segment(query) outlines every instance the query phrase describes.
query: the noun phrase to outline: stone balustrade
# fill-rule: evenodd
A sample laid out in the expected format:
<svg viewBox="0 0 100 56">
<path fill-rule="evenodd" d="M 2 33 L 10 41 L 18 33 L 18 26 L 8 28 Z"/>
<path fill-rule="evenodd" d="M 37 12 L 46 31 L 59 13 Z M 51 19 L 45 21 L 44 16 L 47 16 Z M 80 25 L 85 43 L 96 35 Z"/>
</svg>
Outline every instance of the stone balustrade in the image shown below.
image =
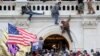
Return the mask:
<svg viewBox="0 0 100 56">
<path fill-rule="evenodd" d="M 11 1 L 7 2 L 9 1 L 5 1 L 1 3 L 0 4 L 0 22 L 3 22 L 1 21 L 5 22 L 9 21 L 8 22 L 10 21 L 11 22 L 16 22 L 18 20 L 22 22 L 24 18 L 25 21 L 26 19 L 25 23 L 26 22 L 29 15 L 21 15 L 21 10 L 22 6 L 24 6 L 29 2 L 31 6 L 31 9 L 36 12 L 43 12 L 44 10 L 45 14 L 46 15 L 42 15 L 38 16 L 39 15 L 33 16 L 32 22 L 33 21 L 37 21 L 37 20 L 41 22 L 41 20 L 44 21 L 48 21 L 53 22 L 53 20 L 50 15 L 51 15 L 50 10 L 54 4 L 57 2 L 53 1 L 48 1 L 44 3 L 41 1 L 36 1 L 32 2 L 34 1 L 23 2 Z M 98 2 L 96 1 L 93 2 L 93 6 L 96 12 L 96 14 L 91 15 L 93 14 L 87 14 L 88 10 L 87 9 L 87 5 L 85 1 L 84 3 L 85 7 L 84 10 L 84 14 L 81 15 L 77 14 L 77 10 L 78 6 L 77 8 L 77 2 L 75 1 L 62 1 L 62 3 L 60 9 L 60 15 L 61 13 L 60 17 L 61 19 L 59 20 L 68 19 L 68 18 L 70 14 L 73 20 L 71 21 L 82 21 L 83 22 L 82 26 L 83 24 L 84 28 L 91 28 L 93 26 L 94 29 L 97 24 L 96 21 L 98 20 L 95 20 L 100 18 L 99 16 L 100 12 L 100 8 L 98 7 L 100 7 L 99 2 L 100 4 L 99 0 Z M 85 21 L 84 19 L 89 19 Z M 95 21 L 90 21 L 93 20 Z M 19 24 L 22 25 L 24 24 Z M 5 20 L 6 19 L 8 20 Z M 88 26 L 90 27 L 87 27 Z"/>
<path fill-rule="evenodd" d="M 44 10 L 45 14 L 46 15 L 50 15 L 50 10 L 52 7 L 52 5 L 53 7 L 56 2 L 54 1 L 48 1 L 44 3 L 41 1 L 33 1 L 23 2 L 11 1 L 7 2 L 9 1 L 5 1 L 1 3 L 0 4 L 0 15 L 20 15 L 22 6 L 26 5 L 28 2 L 30 3 L 31 7 L 32 10 L 38 12 L 43 12 Z M 77 15 L 77 11 L 78 7 L 77 5 L 77 1 L 62 1 L 62 3 L 60 9 L 60 14 L 63 15 Z M 93 4 L 93 6 L 96 12 L 96 14 L 100 14 L 100 2 L 98 1 L 94 1 Z M 88 11 L 86 2 L 84 2 L 85 7 L 84 10 L 84 14 L 87 14 Z"/>
</svg>

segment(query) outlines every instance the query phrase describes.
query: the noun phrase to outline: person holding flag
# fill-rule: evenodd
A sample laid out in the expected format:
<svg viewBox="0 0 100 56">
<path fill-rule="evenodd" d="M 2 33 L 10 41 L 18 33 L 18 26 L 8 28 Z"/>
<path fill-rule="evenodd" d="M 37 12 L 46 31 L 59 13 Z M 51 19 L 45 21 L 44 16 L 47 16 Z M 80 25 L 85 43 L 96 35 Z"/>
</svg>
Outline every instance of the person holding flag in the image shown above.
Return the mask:
<svg viewBox="0 0 100 56">
<path fill-rule="evenodd" d="M 36 52 L 37 52 L 42 55 L 43 43 L 43 38 L 41 37 L 40 36 L 39 41 L 35 42 L 36 43 L 31 42 L 31 49 L 30 53 L 32 53 L 30 55 L 35 53 Z"/>
</svg>

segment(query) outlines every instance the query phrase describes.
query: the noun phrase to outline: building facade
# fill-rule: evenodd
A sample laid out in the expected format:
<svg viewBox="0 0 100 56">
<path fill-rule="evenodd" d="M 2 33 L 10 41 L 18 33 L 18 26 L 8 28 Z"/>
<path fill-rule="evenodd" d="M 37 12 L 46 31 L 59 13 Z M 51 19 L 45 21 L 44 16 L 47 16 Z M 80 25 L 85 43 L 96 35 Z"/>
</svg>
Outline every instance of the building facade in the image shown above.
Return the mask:
<svg viewBox="0 0 100 56">
<path fill-rule="evenodd" d="M 52 48 L 52 45 L 56 45 L 58 47 L 56 48 L 61 48 L 66 47 L 70 50 L 89 50 L 87 51 L 91 50 L 89 49 L 100 50 L 100 20 L 99 21 L 100 15 L 99 17 L 100 13 L 100 1 L 96 0 L 97 1 L 93 0 L 93 7 L 96 12 L 95 14 L 87 14 L 88 10 L 87 8 L 87 4 L 86 0 L 84 0 L 84 14 L 77 14 L 77 1 L 66 1 L 64 0 L 60 2 L 62 2 L 60 10 L 60 16 L 59 25 L 55 25 L 54 23 L 54 19 L 52 19 L 50 10 L 52 7 L 56 2 L 56 0 L 52 0 L 44 2 L 40 0 L 38 1 L 39 0 L 34 1 L 36 0 L 29 1 L 25 0 L 18 0 L 14 1 L 1 1 L 0 4 L 0 21 L 1 25 L 2 23 L 6 24 L 4 23 L 9 23 L 9 22 L 14 24 L 19 27 L 21 27 L 32 33 L 35 33 L 37 36 L 39 40 L 39 37 L 43 37 L 44 45 L 44 47 L 49 48 L 51 47 L 47 47 L 50 45 Z M 31 23 L 27 20 L 28 16 L 29 15 L 21 15 L 21 10 L 22 6 L 27 5 L 25 4 L 30 3 L 31 5 L 31 7 L 32 11 L 39 12 L 43 12 L 44 10 L 45 14 L 43 15 L 35 15 L 32 17 L 32 21 Z M 61 32 L 60 25 L 61 20 L 68 19 L 69 15 L 71 15 L 70 28 L 73 41 L 74 42 L 71 42 L 69 37 L 67 33 L 62 34 Z M 59 41 L 56 41 L 57 40 Z M 63 46 L 60 46 L 61 45 Z"/>
</svg>

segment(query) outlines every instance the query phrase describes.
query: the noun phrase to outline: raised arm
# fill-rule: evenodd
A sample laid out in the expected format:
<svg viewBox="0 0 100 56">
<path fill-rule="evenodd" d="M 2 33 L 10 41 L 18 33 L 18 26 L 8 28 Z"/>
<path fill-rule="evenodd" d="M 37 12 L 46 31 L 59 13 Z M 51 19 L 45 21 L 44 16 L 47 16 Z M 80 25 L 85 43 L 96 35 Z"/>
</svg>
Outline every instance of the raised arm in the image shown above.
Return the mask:
<svg viewBox="0 0 100 56">
<path fill-rule="evenodd" d="M 68 22 L 70 22 L 71 18 L 71 15 L 69 15 L 69 17 L 67 21 Z"/>
</svg>

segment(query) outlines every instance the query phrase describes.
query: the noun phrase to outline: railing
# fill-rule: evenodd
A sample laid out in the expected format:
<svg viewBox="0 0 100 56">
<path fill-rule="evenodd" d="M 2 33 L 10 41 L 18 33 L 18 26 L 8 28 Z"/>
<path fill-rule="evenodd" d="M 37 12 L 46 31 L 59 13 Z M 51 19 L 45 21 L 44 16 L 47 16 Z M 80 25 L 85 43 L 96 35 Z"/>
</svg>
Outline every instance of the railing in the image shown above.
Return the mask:
<svg viewBox="0 0 100 56">
<path fill-rule="evenodd" d="M 26 2 L 21 2 L 11 1 L 7 2 L 9 1 L 5 1 L 1 3 L 0 4 L 0 15 L 20 15 L 22 6 L 26 5 L 28 3 Z M 44 3 L 41 1 L 33 1 L 35 2 L 28 1 L 31 5 L 31 9 L 34 11 L 39 12 L 43 12 L 44 10 L 45 14 L 46 15 L 50 15 L 50 11 L 52 7 L 52 5 L 53 7 L 56 2 L 54 1 L 48 1 Z M 78 10 L 77 2 L 75 1 L 62 1 L 62 3 L 60 9 L 60 14 L 63 15 L 71 15 L 69 14 L 76 15 L 77 13 L 77 8 Z M 93 1 L 93 6 L 96 12 L 96 14 L 100 14 L 100 2 L 99 1 L 95 1 L 94 3 Z M 87 5 L 86 1 L 85 3 L 84 1 L 85 6 L 84 13 L 85 14 L 88 12 Z"/>
</svg>

